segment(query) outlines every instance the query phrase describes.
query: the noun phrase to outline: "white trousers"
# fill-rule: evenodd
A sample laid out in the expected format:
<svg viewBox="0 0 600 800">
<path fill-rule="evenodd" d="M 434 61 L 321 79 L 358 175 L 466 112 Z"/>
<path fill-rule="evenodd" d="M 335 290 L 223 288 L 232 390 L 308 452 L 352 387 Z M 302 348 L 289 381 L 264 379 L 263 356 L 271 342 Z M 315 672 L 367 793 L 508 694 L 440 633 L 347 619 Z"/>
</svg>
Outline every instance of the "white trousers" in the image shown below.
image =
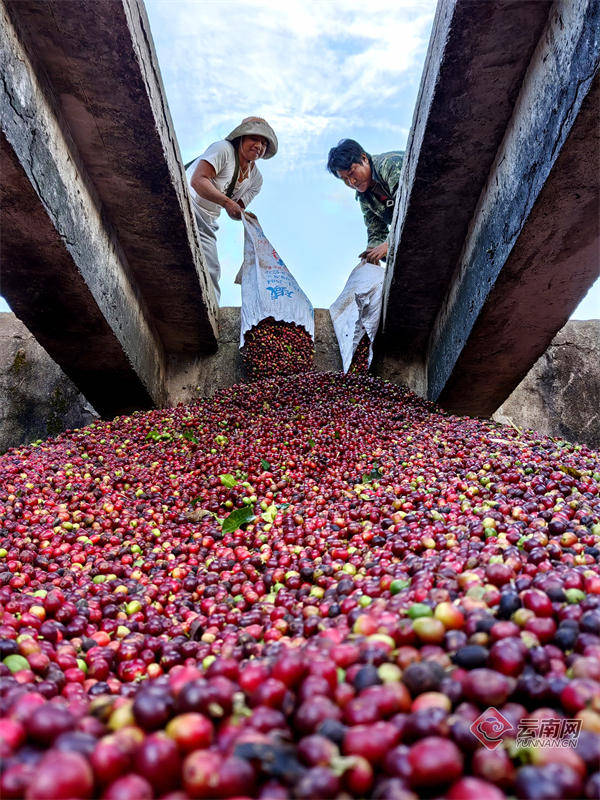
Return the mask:
<svg viewBox="0 0 600 800">
<path fill-rule="evenodd" d="M 218 227 L 216 221 L 193 202 L 193 206 L 205 263 L 212 281 L 218 303 L 220 299 L 220 290 L 219 283 L 221 272 L 217 249 L 216 234 Z"/>
</svg>

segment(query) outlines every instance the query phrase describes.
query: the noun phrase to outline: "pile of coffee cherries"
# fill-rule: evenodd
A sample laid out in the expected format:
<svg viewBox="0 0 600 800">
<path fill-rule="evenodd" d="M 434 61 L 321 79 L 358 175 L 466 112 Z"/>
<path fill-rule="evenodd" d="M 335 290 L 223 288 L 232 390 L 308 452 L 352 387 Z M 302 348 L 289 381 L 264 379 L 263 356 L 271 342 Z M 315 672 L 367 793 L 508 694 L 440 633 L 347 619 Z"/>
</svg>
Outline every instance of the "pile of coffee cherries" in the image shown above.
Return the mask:
<svg viewBox="0 0 600 800">
<path fill-rule="evenodd" d="M 314 342 L 304 327 L 288 322 L 278 321 L 270 317 L 264 319 L 246 333 L 242 350 L 242 358 L 247 377 L 252 381 L 267 377 L 286 376 L 308 372 L 312 367 L 314 356 Z"/>
<path fill-rule="evenodd" d="M 369 365 L 369 361 L 370 341 L 366 333 L 364 334 L 359 343 L 352 359 L 348 372 L 352 374 L 357 373 L 364 373 L 368 371 Z"/>
<path fill-rule="evenodd" d="M 600 455 L 582 446 L 486 421 L 451 416 L 400 387 L 368 375 L 306 374 L 232 387 L 209 400 L 98 423 L 0 456 L 0 797 L 5 798 L 137 798 L 361 798 L 480 800 L 598 797 L 600 783 Z M 558 746 L 516 746 L 516 732 L 521 721 L 550 737 L 563 737 Z"/>
</svg>

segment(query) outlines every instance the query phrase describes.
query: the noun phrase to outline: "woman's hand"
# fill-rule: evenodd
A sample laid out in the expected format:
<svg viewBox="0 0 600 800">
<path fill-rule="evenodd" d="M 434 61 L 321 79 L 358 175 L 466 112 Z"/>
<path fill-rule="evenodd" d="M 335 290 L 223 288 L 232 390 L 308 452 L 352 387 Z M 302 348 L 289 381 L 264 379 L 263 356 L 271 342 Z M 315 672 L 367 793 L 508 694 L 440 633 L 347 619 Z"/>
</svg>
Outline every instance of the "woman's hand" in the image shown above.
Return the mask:
<svg viewBox="0 0 600 800">
<path fill-rule="evenodd" d="M 217 189 L 212 182 L 217 175 L 213 166 L 204 160 L 200 160 L 191 178 L 191 185 L 198 195 L 211 202 L 222 206 L 230 217 L 237 220 L 241 219 L 243 204 L 239 204 Z"/>
<path fill-rule="evenodd" d="M 388 252 L 388 243 L 385 242 L 375 247 L 364 251 L 358 256 L 361 258 L 372 264 L 379 264 L 380 260 L 386 257 Z"/>
<path fill-rule="evenodd" d="M 229 217 L 236 220 L 240 220 L 242 213 L 242 209 L 239 204 L 230 198 L 229 197 L 224 205 L 225 210 Z"/>
</svg>

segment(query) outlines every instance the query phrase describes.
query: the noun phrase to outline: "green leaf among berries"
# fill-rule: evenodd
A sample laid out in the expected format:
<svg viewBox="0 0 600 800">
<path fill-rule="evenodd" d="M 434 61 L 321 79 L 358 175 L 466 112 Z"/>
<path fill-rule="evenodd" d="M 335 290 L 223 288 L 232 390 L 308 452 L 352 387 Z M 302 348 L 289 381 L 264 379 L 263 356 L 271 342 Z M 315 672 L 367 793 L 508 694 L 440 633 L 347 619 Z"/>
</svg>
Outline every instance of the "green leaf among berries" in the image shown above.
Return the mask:
<svg viewBox="0 0 600 800">
<path fill-rule="evenodd" d="M 249 505 L 235 510 L 224 519 L 222 525 L 222 533 L 231 533 L 254 520 L 255 516 L 253 510 Z"/>
</svg>

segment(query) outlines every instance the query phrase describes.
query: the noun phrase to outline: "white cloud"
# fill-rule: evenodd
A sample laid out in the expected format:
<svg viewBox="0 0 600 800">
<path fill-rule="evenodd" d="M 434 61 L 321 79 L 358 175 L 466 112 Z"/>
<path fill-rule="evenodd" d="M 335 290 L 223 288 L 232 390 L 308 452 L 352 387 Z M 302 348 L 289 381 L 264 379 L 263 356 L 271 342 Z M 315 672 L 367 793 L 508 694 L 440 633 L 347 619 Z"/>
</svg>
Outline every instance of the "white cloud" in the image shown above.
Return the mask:
<svg viewBox="0 0 600 800">
<path fill-rule="evenodd" d="M 176 124 L 182 148 L 205 144 L 222 135 L 248 114 L 258 114 L 270 120 L 282 144 L 275 171 L 289 171 L 308 156 L 315 142 L 329 133 L 368 127 L 405 134 L 406 126 L 389 122 L 394 113 L 382 113 L 387 104 L 392 104 L 414 70 L 420 67 L 434 10 L 435 0 L 371 0 L 367 11 L 363 0 L 287 0 L 284 5 L 278 0 L 146 0 L 162 71 L 165 75 L 170 106 L 186 117 Z M 177 97 L 172 96 L 171 86 L 176 86 Z"/>
</svg>

